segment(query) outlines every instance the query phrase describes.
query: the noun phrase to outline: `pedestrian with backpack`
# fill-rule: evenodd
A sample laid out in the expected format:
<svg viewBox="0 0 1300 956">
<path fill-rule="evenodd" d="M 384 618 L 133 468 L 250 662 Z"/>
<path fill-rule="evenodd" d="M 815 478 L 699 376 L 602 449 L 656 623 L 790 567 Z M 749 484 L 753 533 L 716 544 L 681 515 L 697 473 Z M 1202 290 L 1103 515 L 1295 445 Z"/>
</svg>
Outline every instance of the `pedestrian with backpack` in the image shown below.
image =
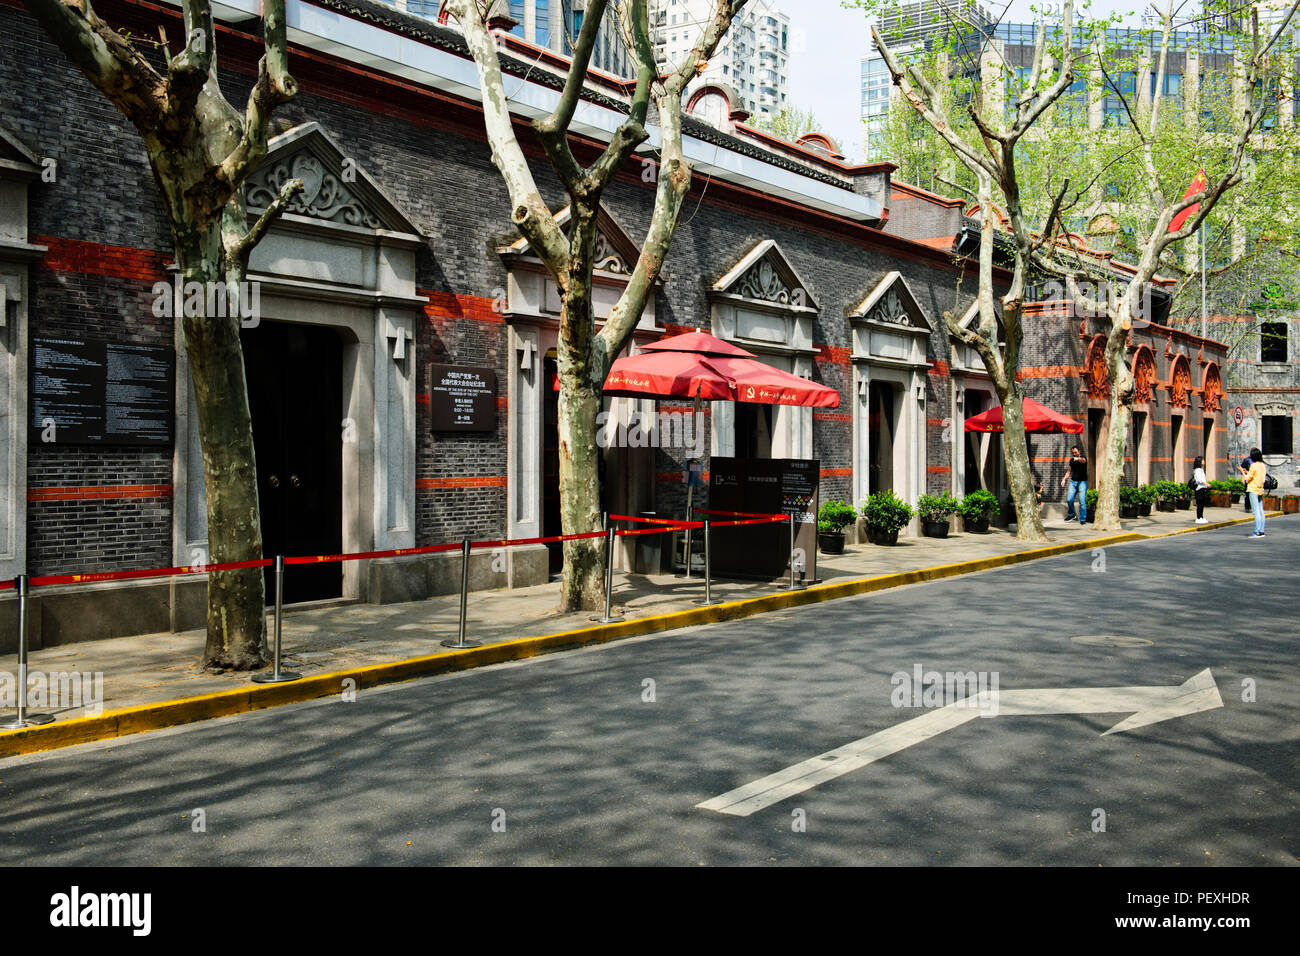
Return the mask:
<svg viewBox="0 0 1300 956">
<path fill-rule="evenodd" d="M 1188 481 L 1195 495 L 1196 505 L 1196 524 L 1205 524 L 1209 521 L 1204 516 L 1204 509 L 1208 503 L 1210 486 L 1208 478 L 1204 469 L 1204 459 L 1198 456 L 1194 462 L 1193 477 Z"/>
<path fill-rule="evenodd" d="M 1276 479 L 1272 479 L 1268 476 L 1262 460 L 1262 452 L 1257 448 L 1253 448 L 1250 453 L 1251 466 L 1248 470 L 1239 467 L 1246 486 L 1254 519 L 1255 529 L 1248 537 L 1261 538 L 1265 536 L 1265 520 L 1262 499 L 1269 481 L 1273 482 L 1272 487 L 1276 487 Z"/>
</svg>

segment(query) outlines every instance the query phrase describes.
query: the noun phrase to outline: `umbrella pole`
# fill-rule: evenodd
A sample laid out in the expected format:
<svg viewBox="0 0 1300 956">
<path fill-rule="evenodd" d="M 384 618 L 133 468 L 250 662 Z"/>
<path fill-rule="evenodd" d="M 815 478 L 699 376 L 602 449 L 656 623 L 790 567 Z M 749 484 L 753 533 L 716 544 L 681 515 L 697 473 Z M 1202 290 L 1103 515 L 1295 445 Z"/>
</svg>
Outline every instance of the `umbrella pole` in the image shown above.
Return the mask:
<svg viewBox="0 0 1300 956">
<path fill-rule="evenodd" d="M 690 522 L 693 518 L 693 483 L 691 478 L 690 463 L 688 459 L 686 472 L 688 489 L 685 521 Z M 691 576 L 692 548 L 692 530 L 688 527 L 686 534 L 685 576 L 688 580 Z M 697 393 L 695 397 L 693 409 L 694 415 L 692 421 L 693 427 L 698 423 L 701 406 L 700 386 L 697 385 Z"/>
</svg>

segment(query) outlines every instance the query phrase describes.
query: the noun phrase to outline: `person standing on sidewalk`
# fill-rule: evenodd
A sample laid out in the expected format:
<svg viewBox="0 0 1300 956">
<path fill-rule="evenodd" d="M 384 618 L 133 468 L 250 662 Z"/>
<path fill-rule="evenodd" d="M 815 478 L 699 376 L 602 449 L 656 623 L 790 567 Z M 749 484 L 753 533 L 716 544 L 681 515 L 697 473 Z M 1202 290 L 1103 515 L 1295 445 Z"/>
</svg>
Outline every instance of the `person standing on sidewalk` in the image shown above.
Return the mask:
<svg viewBox="0 0 1300 956">
<path fill-rule="evenodd" d="M 1061 486 L 1066 487 L 1068 481 L 1066 500 L 1067 511 L 1066 522 L 1074 520 L 1075 514 L 1074 496 L 1078 494 L 1078 517 L 1080 525 L 1086 525 L 1087 510 L 1088 466 L 1087 460 L 1082 454 L 1079 446 L 1072 446 L 1066 474 L 1062 479 Z"/>
<path fill-rule="evenodd" d="M 1204 469 L 1204 459 L 1198 456 L 1194 461 L 1193 482 L 1196 504 L 1196 524 L 1204 524 L 1209 522 L 1204 516 L 1204 510 L 1208 502 L 1210 486 L 1208 478 Z"/>
<path fill-rule="evenodd" d="M 1251 467 L 1247 470 L 1238 466 L 1247 487 L 1247 492 L 1254 517 L 1255 530 L 1248 537 L 1256 538 L 1265 537 L 1265 520 L 1262 501 L 1266 469 L 1262 461 L 1262 452 L 1257 448 L 1253 448 L 1250 453 Z"/>
</svg>

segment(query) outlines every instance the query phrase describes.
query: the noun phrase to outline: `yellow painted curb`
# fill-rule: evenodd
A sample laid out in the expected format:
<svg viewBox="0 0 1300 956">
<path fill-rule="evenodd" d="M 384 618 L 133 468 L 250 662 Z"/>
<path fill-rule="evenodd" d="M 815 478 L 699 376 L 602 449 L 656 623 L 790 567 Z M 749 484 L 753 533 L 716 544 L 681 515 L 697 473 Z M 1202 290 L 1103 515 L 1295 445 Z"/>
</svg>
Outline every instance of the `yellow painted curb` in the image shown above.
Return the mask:
<svg viewBox="0 0 1300 956">
<path fill-rule="evenodd" d="M 0 733 L 0 758 L 37 753 L 294 703 L 324 698 L 350 690 L 357 690 L 498 663 L 526 659 L 547 652 L 671 630 L 738 619 L 770 611 L 801 606 L 1002 567 L 1088 549 L 1243 523 L 1252 519 L 1244 518 L 1153 535 L 1132 532 L 863 579 L 822 585 L 614 623 L 507 641 L 462 651 L 447 651 L 410 659 L 331 672 L 280 684 L 254 684 L 195 697 L 113 710 L 93 717 L 74 718 L 34 727 Z"/>
<path fill-rule="evenodd" d="M 1210 523 L 1203 525 L 1195 525 L 1186 528 L 1144 536 L 1152 540 L 1165 537 L 1229 527 L 1253 522 L 1253 516 Z M 1284 514 L 1280 511 L 1265 512 L 1265 518 L 1277 518 Z"/>
</svg>

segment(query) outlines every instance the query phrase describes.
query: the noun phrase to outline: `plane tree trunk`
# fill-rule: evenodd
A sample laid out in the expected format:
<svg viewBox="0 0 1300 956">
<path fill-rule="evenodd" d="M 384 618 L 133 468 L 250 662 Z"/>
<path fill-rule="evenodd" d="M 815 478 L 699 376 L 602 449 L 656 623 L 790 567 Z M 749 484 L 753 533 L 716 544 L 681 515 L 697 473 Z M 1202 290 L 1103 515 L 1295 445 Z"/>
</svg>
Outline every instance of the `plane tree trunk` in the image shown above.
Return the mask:
<svg viewBox="0 0 1300 956">
<path fill-rule="evenodd" d="M 88 0 L 23 0 L 49 36 L 100 91 L 133 123 L 143 140 L 172 234 L 176 268 L 184 283 L 170 310 L 181 329 L 194 387 L 206 487 L 209 544 L 205 565 L 255 560 L 262 557 L 254 446 L 240 340 L 240 295 L 251 251 L 303 183 L 291 180 L 251 227 L 243 200 L 244 182 L 266 154 L 270 111 L 295 96 L 297 85 L 288 71 L 284 0 L 264 0 L 264 54 L 244 111 L 237 110 L 223 97 L 218 83 L 214 25 L 210 0 L 182 0 L 183 28 L 180 51 L 173 56 L 164 39 L 162 72 L 131 40 L 98 17 Z M 250 669 L 265 665 L 264 586 L 260 568 L 208 572 L 207 638 L 202 663 L 210 669 Z"/>
<path fill-rule="evenodd" d="M 637 64 L 636 82 L 628 114 L 596 161 L 583 168 L 570 149 L 569 128 L 582 93 L 597 34 L 606 13 L 607 0 L 590 0 L 573 51 L 573 60 L 559 101 L 553 112 L 532 125 L 569 197 L 569 233 L 565 236 L 539 191 L 514 129 L 493 36 L 478 0 L 449 0 L 447 8 L 460 25 L 477 66 L 492 157 L 510 193 L 511 219 L 553 276 L 561 301 L 558 353 L 559 398 L 558 403 L 560 507 L 564 535 L 598 531 L 601 511 L 596 417 L 600 409 L 602 386 L 612 360 L 625 348 L 661 273 L 691 180 L 691 166 L 682 153 L 681 92 L 707 63 L 746 0 L 722 0 L 707 21 L 696 44 L 680 66 L 660 77 L 650 40 L 646 0 L 627 0 L 616 4 Z M 624 290 L 597 334 L 593 310 L 592 277 L 597 217 L 603 190 L 648 137 L 645 126 L 650 100 L 656 103 L 661 136 L 653 213 L 641 251 Z M 560 610 L 595 610 L 603 607 L 603 543 L 596 539 L 565 541 Z"/>
</svg>

